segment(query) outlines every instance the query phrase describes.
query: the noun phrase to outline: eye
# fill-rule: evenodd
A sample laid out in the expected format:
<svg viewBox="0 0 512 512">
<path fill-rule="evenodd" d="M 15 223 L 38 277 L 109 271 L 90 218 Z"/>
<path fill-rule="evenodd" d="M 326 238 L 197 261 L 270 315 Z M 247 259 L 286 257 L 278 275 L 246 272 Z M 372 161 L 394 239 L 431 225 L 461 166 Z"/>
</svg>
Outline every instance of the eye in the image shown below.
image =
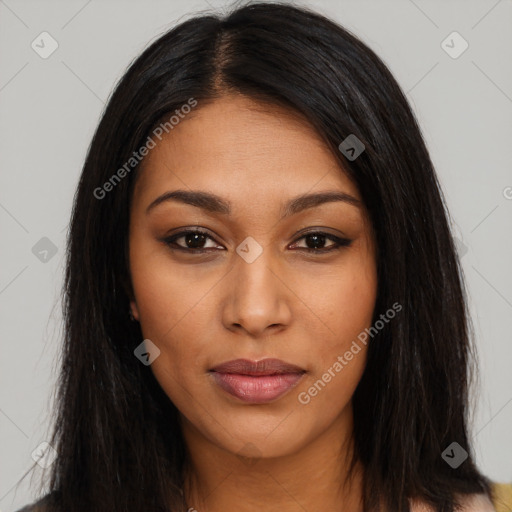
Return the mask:
<svg viewBox="0 0 512 512">
<path fill-rule="evenodd" d="M 225 250 L 222 246 L 218 246 L 215 241 L 207 232 L 199 230 L 185 230 L 163 239 L 161 241 L 174 250 L 178 250 L 194 254 L 198 254 L 210 252 L 217 250 Z M 310 232 L 299 238 L 292 246 L 296 246 L 301 239 L 305 241 L 306 247 L 297 247 L 296 250 L 300 250 L 316 254 L 322 254 L 347 247 L 351 244 L 352 240 L 338 237 L 329 233 L 319 232 Z M 208 240 L 213 242 L 213 246 L 207 247 Z M 328 240 L 332 242 L 329 246 L 325 247 L 325 244 Z"/>
<path fill-rule="evenodd" d="M 307 246 L 298 249 L 313 253 L 319 253 L 317 254 L 325 253 L 345 247 L 347 247 L 351 244 L 352 240 L 338 237 L 334 235 L 322 232 L 310 232 L 298 239 L 299 240 L 304 240 Z M 327 240 L 334 242 L 327 247 L 323 247 Z M 296 245 L 297 241 L 293 244 Z"/>
<path fill-rule="evenodd" d="M 204 231 L 196 230 L 186 230 L 165 238 L 162 241 L 167 245 L 173 249 L 180 250 L 191 253 L 202 253 L 211 252 L 212 250 L 216 250 L 215 247 L 205 247 L 205 243 L 209 240 L 214 241 L 214 239 Z M 182 243 L 178 243 L 178 240 L 182 240 Z"/>
</svg>

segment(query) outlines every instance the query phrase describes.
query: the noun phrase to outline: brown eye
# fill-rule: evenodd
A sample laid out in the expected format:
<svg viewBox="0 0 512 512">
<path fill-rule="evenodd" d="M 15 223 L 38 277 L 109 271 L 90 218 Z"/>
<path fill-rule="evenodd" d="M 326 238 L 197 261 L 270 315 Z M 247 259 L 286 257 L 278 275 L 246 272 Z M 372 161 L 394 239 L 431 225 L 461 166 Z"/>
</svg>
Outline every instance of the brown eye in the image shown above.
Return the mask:
<svg viewBox="0 0 512 512">
<path fill-rule="evenodd" d="M 210 247 L 205 247 L 205 244 L 210 240 L 214 242 L 214 239 L 205 232 L 200 231 L 188 230 L 189 231 L 184 231 L 163 239 L 163 242 L 171 248 L 193 253 L 201 253 L 208 252 L 212 250 L 216 250 L 216 246 Z M 178 240 L 183 240 L 179 244 Z"/>
<path fill-rule="evenodd" d="M 347 247 L 351 244 L 352 240 L 337 237 L 328 233 L 318 232 L 309 233 L 300 238 L 299 240 L 304 240 L 306 244 L 306 247 L 299 247 L 299 250 L 303 250 L 314 253 L 324 253 L 344 247 Z M 325 244 L 327 240 L 334 242 L 325 248 Z"/>
</svg>

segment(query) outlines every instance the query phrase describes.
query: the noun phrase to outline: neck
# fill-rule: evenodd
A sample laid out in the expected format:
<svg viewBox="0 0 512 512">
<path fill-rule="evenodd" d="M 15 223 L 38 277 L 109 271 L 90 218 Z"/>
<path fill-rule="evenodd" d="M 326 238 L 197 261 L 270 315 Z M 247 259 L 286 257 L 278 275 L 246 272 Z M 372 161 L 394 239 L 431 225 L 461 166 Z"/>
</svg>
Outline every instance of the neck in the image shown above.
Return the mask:
<svg viewBox="0 0 512 512">
<path fill-rule="evenodd" d="M 182 426 L 189 456 L 185 476 L 184 494 L 189 508 L 202 512 L 253 512 L 260 509 L 269 512 L 295 512 L 303 510 L 362 511 L 362 471 L 359 463 L 356 467 L 351 479 L 348 478 L 348 469 L 353 450 L 353 440 L 351 435 L 353 428 L 352 409 L 348 407 L 325 432 L 306 445 L 288 454 L 277 457 L 241 457 L 214 444 L 203 436 L 192 424 L 182 417 Z"/>
</svg>

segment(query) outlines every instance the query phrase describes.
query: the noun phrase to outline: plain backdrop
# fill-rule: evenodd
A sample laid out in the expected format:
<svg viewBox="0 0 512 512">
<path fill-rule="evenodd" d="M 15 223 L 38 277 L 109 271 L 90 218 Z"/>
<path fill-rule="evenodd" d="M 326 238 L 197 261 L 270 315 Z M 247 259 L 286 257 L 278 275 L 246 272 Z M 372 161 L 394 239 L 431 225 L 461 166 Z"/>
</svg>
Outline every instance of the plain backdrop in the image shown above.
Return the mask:
<svg viewBox="0 0 512 512">
<path fill-rule="evenodd" d="M 228 4 L 222 1 L 116 1 L 110 0 L 44 1 L 0 0 L 0 222 L 1 230 L 0 299 L 2 356 L 0 362 L 0 511 L 13 511 L 35 498 L 29 477 L 21 479 L 32 463 L 31 453 L 47 438 L 62 334 L 60 303 L 66 232 L 73 196 L 86 152 L 110 91 L 135 56 L 160 34 L 195 12 L 207 9 L 227 10 Z M 478 464 L 485 474 L 497 481 L 512 481 L 512 270 L 512 2 L 503 0 L 455 1 L 400 0 L 392 1 L 317 0 L 301 2 L 331 17 L 355 33 L 383 59 L 402 86 L 418 118 L 447 199 L 468 286 L 481 370 L 480 392 L 474 397 L 472 431 Z M 43 59 L 40 38 L 45 37 L 45 52 L 59 45 L 51 55 Z"/>
</svg>

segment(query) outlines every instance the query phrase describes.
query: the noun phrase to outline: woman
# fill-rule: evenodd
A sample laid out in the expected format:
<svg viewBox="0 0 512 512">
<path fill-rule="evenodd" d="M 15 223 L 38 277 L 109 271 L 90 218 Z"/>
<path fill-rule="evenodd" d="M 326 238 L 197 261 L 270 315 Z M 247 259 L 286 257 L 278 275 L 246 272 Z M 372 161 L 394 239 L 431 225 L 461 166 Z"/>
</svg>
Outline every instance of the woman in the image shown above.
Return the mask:
<svg viewBox="0 0 512 512">
<path fill-rule="evenodd" d="M 468 428 L 468 372 L 473 362 L 462 283 L 441 192 L 421 132 L 400 88 L 379 57 L 347 31 L 316 13 L 287 5 L 260 3 L 238 8 L 225 17 L 201 16 L 180 24 L 159 38 L 132 64 L 113 93 L 89 149 L 75 199 L 70 230 L 65 288 L 65 340 L 56 425 L 51 443 L 59 455 L 51 467 L 50 492 L 38 505 L 45 511 L 236 511 L 277 510 L 423 511 L 492 510 L 492 483 L 476 468 Z"/>
</svg>

